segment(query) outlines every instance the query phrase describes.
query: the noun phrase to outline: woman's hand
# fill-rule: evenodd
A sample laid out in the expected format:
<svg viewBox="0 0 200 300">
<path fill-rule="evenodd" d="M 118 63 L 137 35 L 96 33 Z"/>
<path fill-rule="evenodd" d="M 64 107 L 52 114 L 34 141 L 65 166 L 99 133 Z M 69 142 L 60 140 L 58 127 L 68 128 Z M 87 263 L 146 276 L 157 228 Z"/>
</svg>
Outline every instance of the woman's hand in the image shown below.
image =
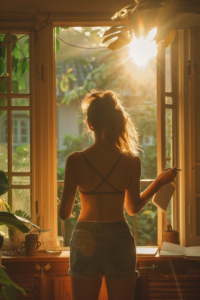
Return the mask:
<svg viewBox="0 0 200 300">
<path fill-rule="evenodd" d="M 169 168 L 162 171 L 163 172 L 159 174 L 158 178 L 160 181 L 162 185 L 164 185 L 173 181 L 175 178 L 177 174 L 176 167 L 172 168 Z"/>
</svg>

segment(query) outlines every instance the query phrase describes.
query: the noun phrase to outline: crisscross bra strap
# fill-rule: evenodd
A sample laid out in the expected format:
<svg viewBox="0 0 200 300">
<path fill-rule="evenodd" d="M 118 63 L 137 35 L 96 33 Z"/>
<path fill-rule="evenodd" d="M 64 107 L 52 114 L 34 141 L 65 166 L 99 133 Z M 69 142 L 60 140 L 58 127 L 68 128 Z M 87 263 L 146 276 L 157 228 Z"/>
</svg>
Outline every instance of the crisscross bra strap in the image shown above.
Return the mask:
<svg viewBox="0 0 200 300">
<path fill-rule="evenodd" d="M 89 191 L 81 191 L 79 188 L 79 192 L 86 195 L 99 194 L 122 194 L 126 193 L 124 191 L 120 191 L 117 189 L 111 184 L 107 181 L 107 179 L 111 174 L 117 165 L 120 160 L 122 156 L 122 153 L 120 156 L 117 160 L 115 164 L 110 171 L 106 177 L 103 177 L 92 165 L 88 160 L 85 155 L 81 152 L 80 152 L 83 157 L 87 163 L 93 171 L 96 174 L 102 179 L 101 183 L 95 188 L 93 190 Z M 105 182 L 111 187 L 116 191 L 110 192 L 96 192 L 96 190 Z"/>
</svg>

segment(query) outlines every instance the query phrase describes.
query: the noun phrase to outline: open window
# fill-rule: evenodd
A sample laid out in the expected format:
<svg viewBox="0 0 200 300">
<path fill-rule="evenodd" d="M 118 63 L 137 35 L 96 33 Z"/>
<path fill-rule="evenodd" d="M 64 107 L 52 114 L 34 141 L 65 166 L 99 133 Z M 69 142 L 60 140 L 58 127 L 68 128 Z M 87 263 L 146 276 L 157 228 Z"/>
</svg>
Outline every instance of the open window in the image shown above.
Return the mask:
<svg viewBox="0 0 200 300">
<path fill-rule="evenodd" d="M 82 150 L 91 144 L 92 140 L 88 139 L 87 135 L 82 136 L 83 126 L 79 106 L 86 92 L 95 89 L 103 90 L 112 89 L 118 92 L 123 100 L 124 105 L 127 109 L 140 134 L 140 144 L 143 151 L 140 155 L 142 163 L 141 192 L 156 178 L 157 172 L 174 165 L 175 154 L 174 133 L 175 106 L 176 100 L 174 90 L 174 83 L 172 63 L 174 47 L 170 46 L 165 50 L 160 50 L 157 57 L 157 49 L 154 42 L 147 42 L 142 45 L 142 39 L 135 42 L 113 53 L 102 44 L 102 37 L 107 27 L 56 27 L 56 73 L 57 121 L 57 168 L 58 190 L 58 203 L 61 196 L 64 177 L 65 158 L 72 152 Z M 158 218 L 158 210 L 150 201 L 137 216 L 131 217 L 125 212 L 125 216 L 136 241 L 137 246 L 158 246 L 158 222 L 163 223 Z M 72 217 L 64 222 L 58 216 L 58 234 L 64 236 L 65 246 L 69 246 L 71 234 L 80 213 L 80 200 L 77 192 Z M 173 226 L 174 200 L 172 200 L 167 212 L 168 220 Z M 160 213 L 160 219 L 164 219 L 164 215 Z"/>
</svg>

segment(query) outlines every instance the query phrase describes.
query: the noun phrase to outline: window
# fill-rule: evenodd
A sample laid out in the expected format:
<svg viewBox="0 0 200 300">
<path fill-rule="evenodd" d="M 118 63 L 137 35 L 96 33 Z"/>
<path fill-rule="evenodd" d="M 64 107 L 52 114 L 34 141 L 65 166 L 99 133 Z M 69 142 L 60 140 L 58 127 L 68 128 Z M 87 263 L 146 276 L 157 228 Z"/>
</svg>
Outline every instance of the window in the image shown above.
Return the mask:
<svg viewBox="0 0 200 300">
<path fill-rule="evenodd" d="M 0 76 L 8 72 L 9 75 L 4 83 L 0 88 L 0 169 L 5 171 L 5 172 L 8 177 L 11 188 L 2 198 L 7 201 L 11 208 L 12 212 L 19 210 L 25 211 L 30 217 L 31 213 L 31 170 L 31 152 L 30 148 L 31 134 L 30 122 L 31 118 L 31 96 L 30 85 L 29 56 L 29 34 L 22 34 L 18 32 L 12 32 L 8 31 L 6 32 L 0 33 Z M 12 43 L 7 43 L 8 41 L 12 41 Z"/>
<path fill-rule="evenodd" d="M 56 44 L 57 48 L 56 65 L 57 123 L 57 162 L 58 166 L 57 170 L 58 186 L 58 203 L 61 196 L 64 176 L 64 169 L 66 157 L 72 152 L 76 151 L 80 151 L 92 142 L 82 135 L 82 125 L 79 109 L 80 100 L 84 97 L 85 91 L 89 91 L 93 88 L 102 89 L 117 89 L 124 100 L 124 104 L 136 125 L 140 134 L 140 141 L 143 151 L 141 155 L 142 164 L 141 191 L 147 187 L 157 175 L 157 83 L 156 56 L 145 65 L 140 65 L 137 60 L 133 61 L 129 47 L 125 47 L 119 51 L 112 52 L 102 47 L 102 35 L 107 27 L 70 27 L 66 29 L 62 28 L 56 28 L 57 37 Z M 157 245 L 157 209 L 150 201 L 137 216 L 131 217 L 125 212 L 126 218 L 133 233 L 138 246 L 149 246 Z M 73 211 L 73 217 L 65 221 L 61 221 L 58 217 L 58 234 L 64 236 L 65 242 L 65 246 L 69 246 L 71 234 L 79 215 L 80 209 L 80 202 L 78 194 L 77 194 Z M 72 44 L 96 49 L 78 49 L 67 44 L 64 42 Z"/>
<path fill-rule="evenodd" d="M 64 162 L 68 154 L 73 151 L 74 145 L 81 149 L 88 146 L 90 141 L 81 139 L 82 123 L 76 118 L 78 105 L 76 95 L 82 100 L 81 89 L 86 82 L 88 90 L 94 87 L 101 88 L 120 88 L 122 96 L 126 101 L 125 106 L 129 107 L 129 111 L 137 125 L 141 134 L 140 140 L 143 145 L 142 162 L 144 166 L 141 183 L 141 191 L 149 185 L 157 173 L 157 167 L 159 172 L 176 159 L 176 146 L 174 142 L 176 135 L 176 95 L 174 87 L 176 87 L 174 72 L 172 61 L 176 50 L 173 45 L 164 51 L 159 51 L 157 60 L 161 60 L 156 70 L 155 58 L 151 63 L 151 71 L 145 72 L 143 67 L 137 69 L 136 63 L 130 64 L 128 77 L 136 81 L 129 81 L 130 85 L 125 81 L 127 73 L 119 72 L 112 79 L 112 84 L 106 86 L 104 78 L 97 78 L 104 72 L 94 73 L 95 69 L 104 67 L 95 60 L 94 51 L 85 50 L 79 62 L 71 56 L 68 45 L 67 58 L 63 47 L 64 43 L 55 37 L 53 25 L 49 25 L 33 34 L 19 33 L 4 31 L 0 36 L 1 47 L 0 66 L 1 74 L 8 73 L 10 74 L 5 85 L 0 88 L 0 168 L 5 171 L 12 188 L 3 197 L 11 206 L 13 211 L 21 209 L 32 215 L 32 221 L 38 224 L 41 219 L 45 229 L 51 229 L 52 235 L 57 234 L 57 221 L 58 223 L 58 233 L 64 235 L 67 246 L 71 232 L 77 218 L 79 209 L 78 200 L 76 201 L 74 211 L 77 215 L 67 221 L 69 226 L 57 219 L 55 202 L 56 196 L 56 139 L 57 137 L 58 161 L 57 175 L 58 181 L 58 199 L 60 198 L 62 186 Z M 132 231 L 136 237 L 138 245 L 155 245 L 163 238 L 159 234 L 165 227 L 157 226 L 164 218 L 150 202 L 137 217 L 127 217 Z M 105 30 L 101 26 L 95 29 L 84 27 L 82 31 L 71 28 L 62 30 L 60 26 L 60 32 L 56 29 L 58 36 L 69 43 L 86 46 L 101 47 L 102 38 L 97 35 L 96 41 L 92 40 L 93 33 Z M 143 78 L 144 72 L 146 77 L 151 73 L 153 86 L 148 84 L 141 86 L 138 82 L 139 77 Z M 174 216 L 175 196 L 168 213 L 168 221 Z M 171 92 L 169 83 L 166 84 L 168 90 L 165 89 L 165 77 L 169 76 L 170 71 L 172 77 Z M 145 106 L 149 108 L 148 113 L 152 119 L 149 127 L 146 123 Z M 113 53 L 104 49 L 99 49 L 99 58 L 107 53 L 112 58 Z M 57 124 L 58 128 L 56 136 L 56 103 L 54 95 L 57 95 Z M 59 49 L 55 65 L 55 55 L 53 45 Z M 4 41 L 13 39 L 13 43 L 6 46 Z M 145 98 L 146 94 L 142 88 L 149 89 L 149 96 Z M 130 71 L 131 67 L 138 70 L 136 74 Z M 69 34 L 70 29 L 75 31 L 76 35 Z M 134 98 L 132 92 L 132 84 L 135 88 Z M 146 157 L 151 157 L 151 162 L 146 161 Z M 72 55 L 78 50 L 74 47 Z M 94 81 L 98 82 L 98 86 L 94 86 Z M 123 86 L 119 86 L 119 82 L 123 82 Z M 153 227 L 153 235 L 149 234 Z M 31 45 L 29 59 L 29 44 Z M 104 86 L 99 86 L 104 80 Z M 63 144 L 63 134 L 66 138 Z M 80 41 L 74 38 L 81 37 Z M 22 39 L 15 41 L 16 37 Z M 57 73 L 57 81 L 54 80 Z M 118 68 L 123 67 L 122 63 Z M 158 84 L 155 82 L 158 77 Z M 146 217 L 149 213 L 150 217 Z"/>
</svg>

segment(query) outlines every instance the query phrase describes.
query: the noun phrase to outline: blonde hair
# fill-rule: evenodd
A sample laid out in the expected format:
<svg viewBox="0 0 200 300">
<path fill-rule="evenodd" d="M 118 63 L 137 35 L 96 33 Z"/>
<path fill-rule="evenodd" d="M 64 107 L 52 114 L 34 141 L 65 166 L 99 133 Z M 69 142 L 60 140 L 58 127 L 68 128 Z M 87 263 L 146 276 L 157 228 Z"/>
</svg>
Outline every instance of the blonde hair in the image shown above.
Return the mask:
<svg viewBox="0 0 200 300">
<path fill-rule="evenodd" d="M 85 98 L 81 101 L 81 109 L 85 116 L 84 122 L 89 130 L 88 123 L 89 122 L 95 131 L 101 133 L 102 140 L 106 142 L 112 146 L 116 146 L 120 151 L 125 153 L 129 153 L 134 156 L 139 154 L 139 150 L 138 135 L 135 127 L 128 114 L 125 110 L 120 101 L 118 95 L 114 92 L 110 90 L 104 91 L 91 90 L 91 92 L 86 94 Z"/>
</svg>

